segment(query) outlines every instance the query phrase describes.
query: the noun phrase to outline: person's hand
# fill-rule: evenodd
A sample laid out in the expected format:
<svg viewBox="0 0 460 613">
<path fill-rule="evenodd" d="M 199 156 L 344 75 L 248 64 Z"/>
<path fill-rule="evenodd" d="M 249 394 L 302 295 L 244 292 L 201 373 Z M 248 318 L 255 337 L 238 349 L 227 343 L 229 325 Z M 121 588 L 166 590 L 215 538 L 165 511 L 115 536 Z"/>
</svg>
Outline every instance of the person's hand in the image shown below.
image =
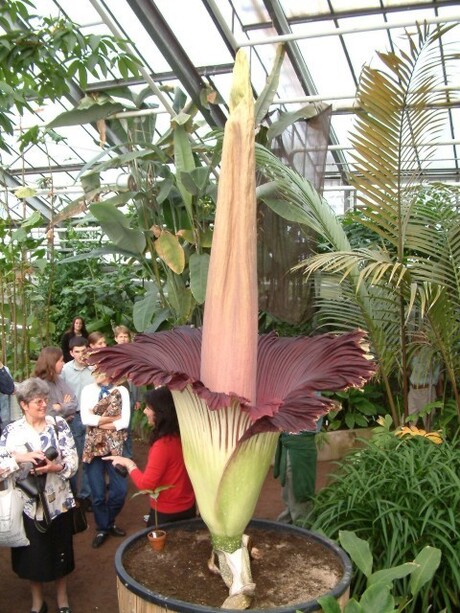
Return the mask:
<svg viewBox="0 0 460 613">
<path fill-rule="evenodd" d="M 24 453 L 13 452 L 12 455 L 17 464 L 24 463 L 32 463 L 34 466 L 45 459 L 45 455 L 43 451 L 32 451 Z"/>
<path fill-rule="evenodd" d="M 127 469 L 129 473 L 136 468 L 136 464 L 132 459 L 121 456 L 104 456 L 102 459 L 106 461 L 112 461 L 113 466 L 123 466 Z"/>
<path fill-rule="evenodd" d="M 111 426 L 115 421 L 119 419 L 119 417 L 109 416 L 101 416 L 99 419 L 98 423 L 98 427 L 101 428 L 106 429 L 108 428 L 104 428 L 105 425 L 109 425 Z"/>
<path fill-rule="evenodd" d="M 63 468 L 61 461 L 57 462 L 48 460 L 45 456 L 46 465 L 38 467 L 34 469 L 37 475 L 44 474 L 52 472 L 60 472 Z"/>
<path fill-rule="evenodd" d="M 113 466 L 118 465 L 120 465 L 125 466 L 127 469 L 129 465 L 133 461 L 123 456 L 104 456 L 102 459 L 106 461 L 112 461 Z"/>
<path fill-rule="evenodd" d="M 57 412 L 60 412 L 62 409 L 62 405 L 59 403 L 54 403 L 52 406 L 53 410 Z"/>
<path fill-rule="evenodd" d="M 71 395 L 69 394 L 65 394 L 63 400 L 64 403 L 69 403 L 72 399 Z"/>
<path fill-rule="evenodd" d="M 106 424 L 99 425 L 97 426 L 101 429 L 111 431 L 116 430 L 116 427 L 111 423 L 104 423 Z"/>
</svg>

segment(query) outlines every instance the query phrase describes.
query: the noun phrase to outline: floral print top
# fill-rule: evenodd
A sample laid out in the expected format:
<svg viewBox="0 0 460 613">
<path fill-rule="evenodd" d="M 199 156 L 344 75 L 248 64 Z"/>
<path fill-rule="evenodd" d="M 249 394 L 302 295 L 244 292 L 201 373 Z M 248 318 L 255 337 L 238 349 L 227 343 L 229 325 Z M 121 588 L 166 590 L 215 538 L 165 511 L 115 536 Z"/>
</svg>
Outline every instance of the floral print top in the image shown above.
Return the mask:
<svg viewBox="0 0 460 613">
<path fill-rule="evenodd" d="M 46 416 L 46 425 L 42 432 L 37 432 L 23 417 L 11 423 L 5 427 L 0 438 L 0 481 L 10 478 L 17 480 L 25 477 L 31 469 L 32 464 L 18 464 L 10 454 L 15 451 L 22 453 L 27 451 L 27 442 L 32 449 L 45 451 L 52 446 L 58 450 L 59 454 L 55 461 L 63 465 L 63 470 L 58 473 L 47 473 L 46 483 L 44 492 L 47 500 L 51 519 L 75 506 L 75 501 L 70 488 L 69 480 L 76 472 L 78 468 L 78 457 L 74 440 L 68 424 L 63 418 Z M 41 505 L 37 506 L 35 498 L 29 497 L 19 489 L 25 501 L 24 511 L 29 518 L 42 520 L 42 512 Z"/>
</svg>

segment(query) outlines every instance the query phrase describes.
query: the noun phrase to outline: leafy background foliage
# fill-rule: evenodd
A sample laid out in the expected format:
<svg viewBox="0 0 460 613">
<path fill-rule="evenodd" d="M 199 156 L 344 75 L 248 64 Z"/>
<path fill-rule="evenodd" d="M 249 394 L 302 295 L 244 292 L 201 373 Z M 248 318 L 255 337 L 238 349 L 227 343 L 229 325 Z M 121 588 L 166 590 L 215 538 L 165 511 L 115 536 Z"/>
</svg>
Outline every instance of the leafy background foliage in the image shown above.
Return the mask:
<svg viewBox="0 0 460 613">
<path fill-rule="evenodd" d="M 392 434 L 383 432 L 379 439 L 374 438 L 364 449 L 347 457 L 329 485 L 319 492 L 314 502 L 314 518 L 308 525 L 314 530 L 319 530 L 331 538 L 338 539 L 340 530 L 350 530 L 369 543 L 374 555 L 375 570 L 389 568 L 413 559 L 425 545 L 439 548 L 442 553 L 441 564 L 433 580 L 422 589 L 416 601 L 406 610 L 415 613 L 429 609 L 454 613 L 460 605 L 458 587 L 460 583 L 460 517 L 457 511 L 460 500 L 460 450 L 457 437 L 437 445 L 422 437 L 411 437 L 399 440 Z M 357 571 L 354 581 L 353 592 L 360 594 L 364 589 L 365 577 Z M 403 580 L 395 588 L 395 593 L 401 597 L 409 593 L 407 585 Z"/>
</svg>

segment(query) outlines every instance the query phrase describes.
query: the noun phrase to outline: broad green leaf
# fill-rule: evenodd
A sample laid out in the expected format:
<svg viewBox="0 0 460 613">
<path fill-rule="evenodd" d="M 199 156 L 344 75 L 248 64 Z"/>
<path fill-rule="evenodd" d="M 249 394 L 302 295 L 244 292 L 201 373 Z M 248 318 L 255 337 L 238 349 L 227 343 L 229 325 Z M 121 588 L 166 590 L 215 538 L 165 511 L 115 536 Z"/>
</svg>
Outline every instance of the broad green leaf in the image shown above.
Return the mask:
<svg viewBox="0 0 460 613">
<path fill-rule="evenodd" d="M 438 549 L 427 545 L 416 557 L 414 561 L 416 568 L 412 573 L 410 580 L 410 589 L 413 596 L 417 595 L 423 585 L 432 579 L 441 561 L 441 551 Z"/>
<path fill-rule="evenodd" d="M 84 192 L 87 197 L 92 192 L 99 190 L 101 186 L 100 176 L 99 173 L 93 173 L 87 174 L 82 176 L 80 181 Z"/>
<path fill-rule="evenodd" d="M 390 588 L 386 585 L 379 583 L 366 589 L 360 600 L 360 603 L 363 613 L 396 613 L 394 608 L 395 604 L 394 599 L 390 592 Z"/>
<path fill-rule="evenodd" d="M 284 132 L 284 130 L 300 119 L 309 119 L 318 115 L 326 109 L 327 105 L 324 103 L 311 103 L 296 111 L 281 114 L 280 118 L 269 127 L 267 134 L 267 140 L 269 142 Z"/>
<path fill-rule="evenodd" d="M 317 599 L 324 613 L 341 613 L 341 608 L 337 602 L 337 600 L 331 595 L 325 595 Z"/>
<path fill-rule="evenodd" d="M 136 192 L 125 192 L 117 194 L 116 196 L 104 199 L 104 205 L 108 205 L 107 204 L 115 206 L 125 205 L 128 202 L 136 195 Z"/>
<path fill-rule="evenodd" d="M 25 228 L 29 228 L 34 227 L 42 223 L 42 218 L 41 214 L 37 211 L 34 211 L 30 217 L 29 217 L 22 222 L 21 227 Z"/>
<path fill-rule="evenodd" d="M 26 240 L 28 236 L 28 234 L 24 228 L 20 227 L 13 231 L 11 235 L 11 240 L 20 243 Z"/>
<path fill-rule="evenodd" d="M 369 544 L 368 542 L 360 538 L 353 531 L 339 531 L 339 540 L 341 545 L 350 556 L 352 560 L 363 574 L 367 577 L 371 576 L 373 562 Z"/>
<path fill-rule="evenodd" d="M 86 108 L 78 108 L 67 111 L 59 115 L 48 124 L 47 128 L 52 128 L 85 124 L 88 123 L 92 123 L 100 119 L 104 119 L 111 115 L 123 110 L 123 104 L 112 102 L 106 102 L 102 104 L 95 103 L 91 106 Z"/>
<path fill-rule="evenodd" d="M 102 203 L 97 203 L 90 206 L 90 211 L 99 222 L 103 230 L 107 235 L 116 245 L 133 254 L 140 255 L 144 252 L 146 245 L 146 240 L 143 232 L 138 229 L 131 229 L 129 226 L 129 221 L 127 217 L 113 205 Z"/>
<path fill-rule="evenodd" d="M 80 173 L 80 177 L 86 177 L 95 174 L 99 174 L 102 172 L 116 168 L 124 167 L 134 160 L 141 159 L 163 160 L 163 156 L 156 146 L 151 145 L 139 150 L 131 151 L 127 153 L 119 154 L 94 166 L 89 163 L 84 167 L 88 170 L 84 174 Z M 100 155 L 95 159 L 100 159 Z M 104 153 L 108 152 L 106 149 Z"/>
<path fill-rule="evenodd" d="M 191 195 L 197 196 L 201 195 L 203 191 L 207 185 L 209 174 L 208 168 L 204 167 L 198 167 L 189 172 L 180 172 L 180 178 L 184 186 Z"/>
<path fill-rule="evenodd" d="M 158 255 L 167 265 L 171 270 L 177 274 L 181 274 L 185 267 L 185 255 L 184 250 L 176 236 L 166 230 L 163 230 L 159 238 L 154 243 L 155 250 Z"/>
<path fill-rule="evenodd" d="M 354 599 L 350 599 L 345 606 L 344 611 L 344 613 L 364 613 L 364 611 L 360 604 Z"/>
<path fill-rule="evenodd" d="M 86 260 L 90 258 L 98 258 L 105 255 L 119 255 L 131 259 L 133 258 L 133 253 L 129 252 L 111 244 L 105 244 L 103 247 L 86 252 L 83 252 L 76 255 L 65 258 L 61 260 L 57 261 L 57 265 Z"/>
<path fill-rule="evenodd" d="M 193 230 L 189 229 L 180 229 L 175 235 L 179 236 L 189 243 L 195 245 L 196 245 L 197 242 L 195 234 Z"/>
<path fill-rule="evenodd" d="M 27 186 L 22 186 L 15 190 L 14 194 L 17 198 L 22 199 L 23 199 L 35 196 L 37 192 L 35 188 Z"/>
<path fill-rule="evenodd" d="M 189 124 L 191 119 L 191 115 L 187 113 L 183 112 L 178 112 L 178 113 L 171 121 L 171 122 L 174 126 L 174 130 L 177 126 L 185 126 Z M 185 99 L 180 91 L 176 90 L 176 94 L 177 92 L 182 98 L 182 100 L 186 100 Z"/>
<path fill-rule="evenodd" d="M 194 231 L 190 229 L 181 229 L 175 234 L 191 244 L 196 245 L 197 243 L 203 248 L 210 248 L 212 244 L 212 239 L 213 233 L 210 227 L 205 230 L 198 233 L 198 242 L 196 235 Z"/>
<path fill-rule="evenodd" d="M 181 276 L 175 274 L 167 270 L 167 275 L 168 279 L 166 284 L 165 291 L 170 305 L 174 312 L 176 321 L 179 325 L 186 322 L 190 315 L 192 308 L 192 304 L 193 298 L 190 289 L 186 287 Z"/>
<path fill-rule="evenodd" d="M 195 167 L 195 163 L 188 133 L 182 125 L 176 125 L 174 131 L 174 159 L 177 171 L 176 177 L 177 185 L 183 199 L 190 221 L 192 221 L 192 196 L 185 187 L 182 182 L 181 173 L 186 172 L 191 172 Z"/>
<path fill-rule="evenodd" d="M 159 183 L 159 191 L 157 195 L 157 200 L 158 204 L 162 204 L 168 197 L 174 187 L 174 183 L 173 178 L 170 176 L 160 182 Z"/>
<path fill-rule="evenodd" d="M 412 562 L 408 562 L 398 566 L 383 570 L 377 571 L 368 577 L 368 585 L 374 585 L 378 583 L 382 583 L 386 585 L 390 585 L 394 579 L 402 578 L 412 573 L 416 569 L 416 565 Z"/>
<path fill-rule="evenodd" d="M 268 198 L 264 198 L 264 203 L 272 210 L 281 217 L 286 220 L 303 224 L 311 224 L 311 220 L 307 213 L 288 200 L 281 200 Z"/>
<path fill-rule="evenodd" d="M 151 323 L 158 308 L 158 304 L 157 297 L 158 291 L 155 285 L 149 286 L 148 290 L 143 298 L 135 302 L 133 306 L 133 323 L 136 331 L 143 332 Z"/>
<path fill-rule="evenodd" d="M 205 300 L 206 284 L 210 258 L 209 254 L 195 254 L 197 253 L 191 255 L 189 262 L 190 274 L 190 285 L 193 296 L 198 304 L 203 304 Z"/>
<path fill-rule="evenodd" d="M 143 332 L 150 333 L 156 332 L 163 323 L 168 320 L 168 318 L 172 316 L 171 310 L 167 308 L 164 308 L 157 312 L 153 320 Z"/>
<path fill-rule="evenodd" d="M 200 243 L 201 247 L 206 248 L 211 248 L 212 244 L 213 232 L 211 228 L 207 228 L 204 232 L 200 233 Z"/>
<path fill-rule="evenodd" d="M 278 88 L 279 78 L 280 72 L 285 55 L 285 49 L 283 45 L 278 45 L 273 65 L 267 79 L 265 86 L 255 102 L 255 120 L 256 126 L 261 123 L 268 111 L 276 93 Z"/>
</svg>

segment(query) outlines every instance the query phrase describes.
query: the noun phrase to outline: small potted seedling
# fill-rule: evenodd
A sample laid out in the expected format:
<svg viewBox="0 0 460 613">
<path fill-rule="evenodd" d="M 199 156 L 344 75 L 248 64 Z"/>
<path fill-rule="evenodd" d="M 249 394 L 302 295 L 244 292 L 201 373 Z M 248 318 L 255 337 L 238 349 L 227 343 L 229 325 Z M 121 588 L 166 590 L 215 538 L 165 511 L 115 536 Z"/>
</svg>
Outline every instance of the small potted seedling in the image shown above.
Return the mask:
<svg viewBox="0 0 460 613">
<path fill-rule="evenodd" d="M 147 489 L 136 492 L 132 497 L 140 495 L 147 495 L 154 500 L 154 516 L 155 518 L 154 529 L 147 534 L 147 537 L 152 548 L 156 551 L 162 551 L 165 545 L 166 535 L 166 531 L 158 529 L 157 501 L 161 492 L 175 486 L 171 485 L 162 485 L 164 486 L 159 486 L 153 490 Z"/>
</svg>

